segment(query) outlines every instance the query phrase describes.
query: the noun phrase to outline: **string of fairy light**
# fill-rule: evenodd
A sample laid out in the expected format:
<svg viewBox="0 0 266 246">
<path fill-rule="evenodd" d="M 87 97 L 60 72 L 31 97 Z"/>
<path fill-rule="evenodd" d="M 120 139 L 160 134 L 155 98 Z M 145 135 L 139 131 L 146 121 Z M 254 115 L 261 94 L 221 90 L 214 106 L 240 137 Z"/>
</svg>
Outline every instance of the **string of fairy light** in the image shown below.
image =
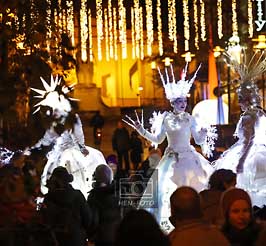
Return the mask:
<svg viewBox="0 0 266 246">
<path fill-rule="evenodd" d="M 47 25 L 56 24 L 58 33 L 53 33 L 50 28 L 47 29 L 46 38 L 46 47 L 49 53 L 54 48 L 60 48 L 60 34 L 66 33 L 70 36 L 71 45 L 76 48 L 80 49 L 80 57 L 83 62 L 101 60 L 105 59 L 106 61 L 131 58 L 144 60 L 142 59 L 155 55 L 163 56 L 171 43 L 173 53 L 177 53 L 183 48 L 186 53 L 193 48 L 199 50 L 202 43 L 207 41 L 208 37 L 207 21 L 208 15 L 208 6 L 205 0 L 182 0 L 182 10 L 179 6 L 176 0 L 167 0 L 167 4 L 161 0 L 144 0 L 146 1 L 135 0 L 131 1 L 131 5 L 128 9 L 128 2 L 123 0 L 94 0 L 94 4 L 88 4 L 90 0 L 81 0 L 79 14 L 75 8 L 74 0 L 45 0 L 47 5 L 46 13 Z M 215 30 L 218 38 L 220 39 L 224 38 L 224 29 L 231 21 L 232 31 L 232 36 L 239 36 L 238 12 L 240 8 L 238 0 L 231 0 L 231 19 L 224 23 L 225 20 L 223 15 L 227 14 L 224 9 L 224 4 L 222 0 L 215 1 L 216 13 L 213 22 L 216 26 Z M 253 39 L 254 33 L 254 22 L 253 9 L 255 5 L 254 0 L 247 0 L 247 7 L 242 11 L 246 11 L 248 31 L 248 37 Z M 29 0 L 31 13 L 30 18 L 34 18 L 34 6 L 36 0 Z M 183 14 L 183 23 L 177 22 L 177 10 Z M 23 15 L 21 19 L 24 22 L 19 25 L 25 27 L 27 15 Z M 184 40 L 183 47 L 177 47 L 181 44 L 178 41 L 179 37 Z M 183 27 L 183 33 L 177 32 Z"/>
<path fill-rule="evenodd" d="M 194 44 L 197 50 L 199 50 L 199 35 L 198 20 L 198 15 L 197 0 L 194 0 L 193 4 L 194 18 L 193 17 L 194 21 L 195 37 L 195 39 Z"/>
<path fill-rule="evenodd" d="M 219 39 L 221 39 L 223 36 L 223 32 L 222 27 L 223 29 L 222 13 L 222 0 L 217 0 L 217 30 Z"/>
</svg>

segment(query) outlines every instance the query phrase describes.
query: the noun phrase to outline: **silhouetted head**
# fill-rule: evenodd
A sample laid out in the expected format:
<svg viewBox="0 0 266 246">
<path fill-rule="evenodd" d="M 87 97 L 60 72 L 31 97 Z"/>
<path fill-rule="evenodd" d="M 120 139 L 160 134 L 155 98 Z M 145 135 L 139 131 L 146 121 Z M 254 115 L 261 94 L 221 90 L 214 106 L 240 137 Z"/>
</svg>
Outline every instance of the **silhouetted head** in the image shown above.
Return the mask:
<svg viewBox="0 0 266 246">
<path fill-rule="evenodd" d="M 106 164 L 102 164 L 98 166 L 97 166 L 93 175 L 93 177 L 95 181 L 94 186 L 99 186 L 110 185 L 112 183 L 113 179 L 113 172 L 111 168 L 107 165 Z"/>
<path fill-rule="evenodd" d="M 175 192 L 171 195 L 170 199 L 171 211 L 171 215 L 170 220 L 173 225 L 175 225 L 176 221 L 179 220 L 195 219 L 203 217 L 202 216 L 202 214 L 200 201 L 200 197 L 196 190 L 190 187 L 186 186 L 182 186 L 182 187 L 177 188 Z"/>
<path fill-rule="evenodd" d="M 225 191 L 227 189 L 236 185 L 236 173 L 228 169 L 219 169 L 215 171 L 214 171 L 212 175 L 210 176 L 209 181 L 209 188 L 221 191 Z"/>
<path fill-rule="evenodd" d="M 47 182 L 47 186 L 49 189 L 58 188 L 62 188 L 68 186 L 73 180 L 73 175 L 69 173 L 65 167 L 59 166 L 54 169 L 51 176 Z"/>
<path fill-rule="evenodd" d="M 124 217 L 117 231 L 115 243 L 115 246 L 137 246 L 135 245 L 142 246 L 150 245 L 155 246 L 165 246 L 170 245 L 167 236 L 161 231 L 160 227 L 157 222 L 153 215 L 146 211 L 141 209 L 137 210 L 132 210 L 127 213 Z"/>
</svg>

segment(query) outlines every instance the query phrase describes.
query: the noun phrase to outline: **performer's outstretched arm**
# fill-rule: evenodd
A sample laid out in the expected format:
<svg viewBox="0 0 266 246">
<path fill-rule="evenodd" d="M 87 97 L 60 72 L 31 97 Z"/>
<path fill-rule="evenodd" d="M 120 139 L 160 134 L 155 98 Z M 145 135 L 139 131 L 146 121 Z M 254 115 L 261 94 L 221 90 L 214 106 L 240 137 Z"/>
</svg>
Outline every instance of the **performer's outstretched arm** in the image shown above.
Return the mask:
<svg viewBox="0 0 266 246">
<path fill-rule="evenodd" d="M 158 144 L 162 143 L 166 136 L 166 134 L 163 123 L 163 119 L 162 121 L 158 127 L 158 131 L 154 134 L 150 133 L 149 131 L 144 128 L 143 123 L 143 113 L 142 116 L 141 122 L 135 110 L 136 118 L 135 122 L 132 118 L 131 118 L 128 116 L 126 116 L 128 120 L 122 120 L 126 123 L 133 128 L 143 137 L 152 142 L 156 144 Z"/>
</svg>

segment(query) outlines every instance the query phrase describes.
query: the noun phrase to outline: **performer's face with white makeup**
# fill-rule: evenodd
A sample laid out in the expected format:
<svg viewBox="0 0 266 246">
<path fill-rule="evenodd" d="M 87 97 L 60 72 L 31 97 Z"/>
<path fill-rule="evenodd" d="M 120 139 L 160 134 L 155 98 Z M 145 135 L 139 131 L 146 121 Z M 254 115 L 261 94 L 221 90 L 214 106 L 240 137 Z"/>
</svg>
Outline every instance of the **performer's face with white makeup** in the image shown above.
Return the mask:
<svg viewBox="0 0 266 246">
<path fill-rule="evenodd" d="M 184 112 L 187 106 L 187 98 L 185 97 L 181 97 L 179 98 L 178 98 L 171 102 L 171 104 L 176 112 Z"/>
</svg>

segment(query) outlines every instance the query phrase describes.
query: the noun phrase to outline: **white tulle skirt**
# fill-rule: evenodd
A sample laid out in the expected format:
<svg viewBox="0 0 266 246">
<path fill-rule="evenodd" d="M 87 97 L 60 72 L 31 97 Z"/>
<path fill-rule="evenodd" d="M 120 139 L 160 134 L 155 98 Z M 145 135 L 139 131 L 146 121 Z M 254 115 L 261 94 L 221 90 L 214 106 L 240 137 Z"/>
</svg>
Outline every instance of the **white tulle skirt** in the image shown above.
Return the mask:
<svg viewBox="0 0 266 246">
<path fill-rule="evenodd" d="M 173 227 L 169 220 L 170 214 L 170 197 L 177 188 L 181 186 L 188 186 L 192 187 L 199 192 L 207 187 L 208 180 L 210 176 L 214 170 L 207 160 L 191 146 L 190 148 L 183 152 L 178 152 L 178 161 L 175 156 L 167 154 L 163 156 L 155 171 L 152 176 L 150 180 L 154 182 L 158 179 L 158 192 L 156 197 L 157 201 L 157 206 L 152 208 L 145 208 L 155 216 L 162 229 L 167 233 L 171 231 Z M 140 208 L 142 208 L 142 201 L 145 197 L 141 199 Z"/>
</svg>

